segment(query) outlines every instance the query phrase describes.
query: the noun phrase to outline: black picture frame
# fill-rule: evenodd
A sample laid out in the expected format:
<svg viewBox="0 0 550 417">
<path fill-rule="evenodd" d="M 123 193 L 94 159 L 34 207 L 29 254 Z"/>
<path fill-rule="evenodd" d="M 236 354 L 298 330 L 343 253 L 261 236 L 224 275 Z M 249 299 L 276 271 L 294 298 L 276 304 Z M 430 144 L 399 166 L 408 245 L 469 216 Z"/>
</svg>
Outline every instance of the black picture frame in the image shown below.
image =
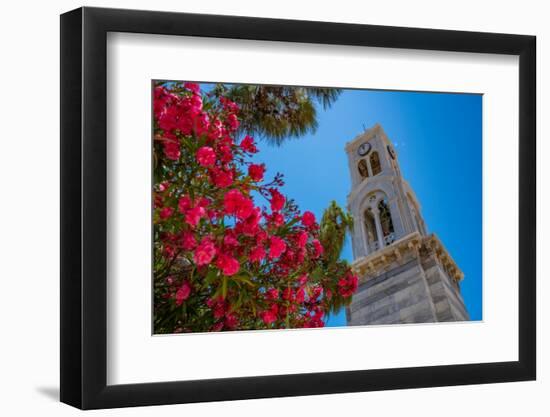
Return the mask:
<svg viewBox="0 0 550 417">
<path fill-rule="evenodd" d="M 335 23 L 162 12 L 93 8 L 84 7 L 61 15 L 61 354 L 61 401 L 82 409 L 89 409 L 337 393 L 532 380 L 536 378 L 536 120 L 536 38 L 532 36 Z M 519 361 L 506 362 L 266 376 L 119 385 L 107 386 L 107 303 L 107 181 L 106 40 L 108 32 L 120 32 L 276 41 L 515 55 L 519 56 L 519 324 Z"/>
</svg>

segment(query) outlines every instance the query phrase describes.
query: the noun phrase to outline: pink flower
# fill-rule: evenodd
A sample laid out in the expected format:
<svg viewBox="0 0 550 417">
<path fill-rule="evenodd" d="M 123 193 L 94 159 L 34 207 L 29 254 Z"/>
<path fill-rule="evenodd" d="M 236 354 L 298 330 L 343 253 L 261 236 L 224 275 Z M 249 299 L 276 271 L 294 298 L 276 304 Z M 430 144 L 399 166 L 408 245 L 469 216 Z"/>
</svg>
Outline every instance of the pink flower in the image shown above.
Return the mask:
<svg viewBox="0 0 550 417">
<path fill-rule="evenodd" d="M 239 110 L 239 106 L 235 103 L 229 99 L 228 99 L 225 97 L 220 97 L 220 101 L 222 104 L 225 110 L 229 111 L 227 112 L 235 113 Z"/>
<path fill-rule="evenodd" d="M 308 241 L 308 233 L 304 231 L 300 231 L 298 235 L 297 242 L 298 246 L 301 248 L 305 247 Z"/>
<path fill-rule="evenodd" d="M 238 260 L 228 255 L 224 254 L 220 254 L 216 262 L 216 266 L 222 271 L 225 276 L 231 276 L 235 274 L 239 271 L 240 267 Z"/>
<path fill-rule="evenodd" d="M 258 150 L 255 145 L 254 140 L 253 138 L 247 135 L 242 141 L 240 145 L 241 149 L 242 149 L 246 152 L 250 153 L 254 153 L 258 152 Z"/>
<path fill-rule="evenodd" d="M 283 300 L 289 301 L 292 300 L 294 295 L 293 292 L 292 288 L 288 287 L 284 289 L 283 292 L 282 296 Z"/>
<path fill-rule="evenodd" d="M 274 259 L 277 258 L 282 255 L 285 251 L 287 246 L 283 239 L 280 238 L 276 236 L 272 236 L 270 239 L 269 255 L 270 259 Z"/>
<path fill-rule="evenodd" d="M 264 323 L 266 324 L 270 324 L 276 321 L 277 317 L 275 313 L 269 310 L 268 310 L 261 313 L 261 317 Z"/>
<path fill-rule="evenodd" d="M 218 151 L 220 155 L 220 160 L 224 163 L 228 163 L 232 161 L 233 159 L 233 154 L 231 148 L 227 145 L 223 144 L 218 147 Z"/>
<path fill-rule="evenodd" d="M 224 324 L 226 328 L 230 329 L 234 329 L 238 326 L 239 322 L 239 321 L 236 315 L 231 313 L 230 313 L 226 315 L 225 318 Z"/>
<path fill-rule="evenodd" d="M 208 198 L 204 197 L 200 197 L 196 203 L 196 206 L 199 206 L 205 208 L 209 206 L 211 202 Z"/>
<path fill-rule="evenodd" d="M 214 244 L 212 236 L 205 236 L 195 250 L 193 258 L 197 266 L 208 265 L 212 260 L 216 254 L 217 250 Z"/>
<path fill-rule="evenodd" d="M 224 199 L 224 207 L 225 213 L 230 215 L 233 214 L 239 219 L 243 220 L 250 216 L 254 210 L 254 206 L 252 200 L 244 196 L 238 189 L 233 189 L 225 194 Z"/>
<path fill-rule="evenodd" d="M 181 240 L 181 245 L 184 250 L 192 250 L 196 247 L 197 243 L 196 239 L 193 233 L 188 231 L 182 233 Z"/>
<path fill-rule="evenodd" d="M 284 206 L 286 199 L 278 190 L 274 189 L 270 189 L 271 199 L 270 204 L 271 202 L 271 207 L 272 211 L 277 211 L 281 210 Z"/>
<path fill-rule="evenodd" d="M 183 301 L 189 298 L 191 291 L 191 287 L 187 281 L 184 281 L 181 287 L 177 290 L 176 295 L 176 305 L 179 306 L 183 303 Z"/>
<path fill-rule="evenodd" d="M 237 116 L 234 114 L 229 114 L 226 121 L 227 121 L 227 124 L 230 130 L 235 131 L 239 126 L 239 122 Z"/>
<path fill-rule="evenodd" d="M 168 181 L 166 181 L 164 182 L 159 184 L 158 188 L 160 192 L 164 192 L 165 191 L 169 188 L 170 184 Z"/>
<path fill-rule="evenodd" d="M 173 213 L 174 209 L 171 207 L 163 207 L 160 211 L 159 213 L 160 219 L 164 220 L 170 217 Z"/>
<path fill-rule="evenodd" d="M 209 118 L 207 114 L 203 112 L 202 112 L 194 118 L 194 129 L 197 136 L 200 136 L 204 134 L 208 133 L 208 131 L 210 124 Z"/>
<path fill-rule="evenodd" d="M 303 287 L 300 287 L 296 294 L 295 301 L 300 304 L 304 302 L 305 298 L 305 291 Z"/>
<path fill-rule="evenodd" d="M 314 258 L 318 258 L 324 253 L 324 249 L 319 240 L 315 239 L 312 242 L 312 243 L 314 247 Z"/>
<path fill-rule="evenodd" d="M 191 208 L 186 211 L 185 216 L 185 222 L 189 225 L 193 227 L 197 226 L 201 218 L 206 216 L 206 211 L 204 207 L 198 206 L 197 207 Z"/>
<path fill-rule="evenodd" d="M 265 169 L 265 165 L 263 164 L 250 164 L 248 168 L 248 174 L 253 181 L 258 182 L 262 181 L 264 176 Z"/>
<path fill-rule="evenodd" d="M 219 297 L 215 299 L 210 298 L 206 302 L 207 306 L 212 310 L 214 318 L 218 319 L 224 316 L 226 312 L 226 304 L 223 298 Z"/>
<path fill-rule="evenodd" d="M 348 273 L 346 277 L 339 279 L 338 284 L 338 291 L 342 297 L 346 298 L 352 296 L 357 289 L 358 285 L 358 276 Z"/>
<path fill-rule="evenodd" d="M 191 199 L 187 196 L 184 196 L 180 198 L 178 202 L 178 208 L 180 212 L 180 213 L 185 214 L 185 213 L 192 205 Z"/>
<path fill-rule="evenodd" d="M 303 213 L 302 220 L 302 224 L 307 227 L 312 227 L 316 222 L 315 215 L 310 211 L 306 211 Z"/>
<path fill-rule="evenodd" d="M 165 141 L 163 145 L 164 153 L 167 158 L 171 160 L 175 160 L 175 161 L 179 160 L 181 154 L 180 149 L 179 143 L 171 141 Z"/>
<path fill-rule="evenodd" d="M 261 245 L 257 245 L 250 251 L 249 256 L 249 260 L 252 262 L 261 262 L 266 256 L 266 252 L 263 246 Z"/>
<path fill-rule="evenodd" d="M 185 82 L 184 85 L 185 88 L 191 91 L 196 94 L 199 94 L 200 92 L 200 88 L 199 84 L 190 82 Z"/>
<path fill-rule="evenodd" d="M 200 95 L 197 94 L 192 96 L 190 101 L 193 109 L 193 110 L 198 112 L 198 111 L 202 110 L 202 103 L 203 105 L 202 99 Z"/>
<path fill-rule="evenodd" d="M 282 214 L 277 212 L 278 213 L 274 213 L 271 219 L 273 223 L 276 227 L 280 227 L 281 226 L 285 223 L 285 219 L 283 215 Z"/>
<path fill-rule="evenodd" d="M 216 187 L 221 188 L 226 188 L 233 184 L 233 171 L 226 171 L 220 168 L 214 167 L 210 172 L 211 181 Z"/>
<path fill-rule="evenodd" d="M 214 165 L 216 160 L 216 155 L 213 149 L 212 148 L 207 146 L 203 146 L 197 150 L 196 157 L 197 160 L 200 165 L 205 167 L 209 167 Z"/>
<path fill-rule="evenodd" d="M 223 241 L 223 244 L 225 248 L 233 249 L 239 246 L 239 242 L 235 236 L 235 235 L 234 231 L 230 229 L 226 229 L 225 234 Z"/>
<path fill-rule="evenodd" d="M 261 232 L 261 228 L 259 226 L 259 222 L 261 218 L 261 212 L 260 208 L 256 207 L 252 211 L 250 215 L 243 221 L 237 224 L 237 228 L 239 232 L 249 237 L 253 237 L 257 236 L 257 234 Z"/>
<path fill-rule="evenodd" d="M 279 290 L 275 288 L 269 288 L 265 293 L 265 298 L 269 300 L 277 300 L 279 296 Z"/>
</svg>

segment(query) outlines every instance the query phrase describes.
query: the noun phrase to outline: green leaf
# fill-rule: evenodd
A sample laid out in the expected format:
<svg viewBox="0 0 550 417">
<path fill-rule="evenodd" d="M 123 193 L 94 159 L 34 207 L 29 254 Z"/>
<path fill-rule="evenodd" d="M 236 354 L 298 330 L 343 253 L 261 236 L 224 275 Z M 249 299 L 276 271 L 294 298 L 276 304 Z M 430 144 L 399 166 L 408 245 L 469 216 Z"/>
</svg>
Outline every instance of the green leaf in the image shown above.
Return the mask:
<svg viewBox="0 0 550 417">
<path fill-rule="evenodd" d="M 215 269 L 210 269 L 206 276 L 205 277 L 204 282 L 209 285 L 213 283 L 217 280 L 218 275 L 218 271 Z"/>
<path fill-rule="evenodd" d="M 225 299 L 227 295 L 228 277 L 226 276 L 224 276 L 222 282 L 222 287 L 221 294 L 223 299 Z"/>
<path fill-rule="evenodd" d="M 242 282 L 250 286 L 251 287 L 255 287 L 255 284 L 251 281 L 246 276 L 242 275 L 237 275 L 232 277 L 233 280 Z"/>
</svg>

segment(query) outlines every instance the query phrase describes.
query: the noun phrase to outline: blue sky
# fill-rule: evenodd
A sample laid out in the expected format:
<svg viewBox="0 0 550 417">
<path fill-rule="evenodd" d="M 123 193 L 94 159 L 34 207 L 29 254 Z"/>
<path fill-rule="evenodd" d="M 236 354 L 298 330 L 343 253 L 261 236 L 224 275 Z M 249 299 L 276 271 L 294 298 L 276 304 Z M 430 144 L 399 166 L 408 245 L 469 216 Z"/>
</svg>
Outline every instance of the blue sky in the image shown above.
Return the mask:
<svg viewBox="0 0 550 417">
<path fill-rule="evenodd" d="M 284 193 L 297 202 L 301 209 L 314 211 L 318 220 L 332 199 L 336 200 L 342 207 L 346 207 L 346 197 L 350 190 L 350 178 L 344 146 L 365 128 L 379 122 L 395 146 L 403 175 L 417 194 L 428 231 L 436 233 L 465 274 L 461 287 L 466 306 L 472 320 L 482 320 L 482 127 L 482 95 L 381 91 L 373 90 L 344 90 L 335 104 L 328 110 L 319 109 L 318 117 L 319 127 L 314 134 L 287 141 L 279 148 L 260 142 L 260 153 L 254 157 L 268 166 L 266 180 L 280 171 L 285 177 Z M 345 326 L 345 314 L 342 312 L 328 319 L 327 326 Z M 347 242 L 342 256 L 352 262 L 351 244 Z"/>
</svg>

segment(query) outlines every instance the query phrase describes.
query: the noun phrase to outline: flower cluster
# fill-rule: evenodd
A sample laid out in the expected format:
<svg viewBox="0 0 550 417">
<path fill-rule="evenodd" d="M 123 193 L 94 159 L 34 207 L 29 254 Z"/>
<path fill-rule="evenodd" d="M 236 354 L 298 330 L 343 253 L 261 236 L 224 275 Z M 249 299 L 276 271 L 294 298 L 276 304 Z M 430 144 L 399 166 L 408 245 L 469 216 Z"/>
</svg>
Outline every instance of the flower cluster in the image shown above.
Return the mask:
<svg viewBox="0 0 550 417">
<path fill-rule="evenodd" d="M 251 161 L 252 156 L 260 151 L 254 139 L 246 135 L 239 141 L 239 106 L 227 98 L 201 92 L 199 84 L 191 83 L 171 83 L 154 86 L 154 119 L 154 324 L 156 333 L 272 328 L 322 327 L 327 314 L 334 306 L 348 303 L 357 286 L 357 279 L 347 267 L 335 269 L 328 267 L 323 255 L 325 250 L 320 240 L 318 224 L 314 214 L 308 210 L 303 213 L 281 192 L 282 179 L 279 175 L 271 182 L 265 184 L 266 166 Z"/>
</svg>

